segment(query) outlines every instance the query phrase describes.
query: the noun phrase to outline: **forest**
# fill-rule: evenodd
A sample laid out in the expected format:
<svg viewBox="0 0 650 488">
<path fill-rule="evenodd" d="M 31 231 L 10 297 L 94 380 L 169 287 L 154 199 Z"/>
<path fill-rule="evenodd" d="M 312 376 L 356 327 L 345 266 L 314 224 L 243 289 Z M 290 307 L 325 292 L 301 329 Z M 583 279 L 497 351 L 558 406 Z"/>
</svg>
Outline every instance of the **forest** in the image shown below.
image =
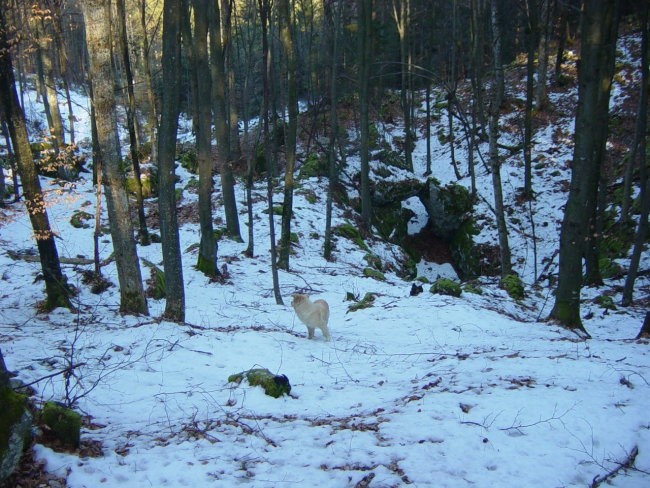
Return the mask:
<svg viewBox="0 0 650 488">
<path fill-rule="evenodd" d="M 0 411 L 0 486 L 177 486 L 319 484 L 326 486 L 510 486 L 514 478 L 531 487 L 545 480 L 560 486 L 640 486 L 650 473 L 650 427 L 644 415 L 650 387 L 650 256 L 647 251 L 650 184 L 648 178 L 649 4 L 632 0 L 82 0 L 0 0 L 0 265 Z M 289 303 L 293 292 L 328 299 L 333 340 L 305 330 Z M 289 388 L 278 398 L 268 398 L 250 376 L 261 369 Z M 465 461 L 467 445 L 476 443 L 477 458 Z M 518 455 L 540 446 L 527 460 Z"/>
</svg>

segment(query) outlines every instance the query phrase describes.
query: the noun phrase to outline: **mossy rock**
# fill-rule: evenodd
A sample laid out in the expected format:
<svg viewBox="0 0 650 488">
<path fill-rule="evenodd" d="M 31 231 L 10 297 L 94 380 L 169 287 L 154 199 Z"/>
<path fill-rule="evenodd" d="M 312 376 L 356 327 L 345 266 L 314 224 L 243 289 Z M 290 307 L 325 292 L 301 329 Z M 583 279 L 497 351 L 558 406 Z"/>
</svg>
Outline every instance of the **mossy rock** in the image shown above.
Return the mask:
<svg viewBox="0 0 650 488">
<path fill-rule="evenodd" d="M 89 228 L 92 226 L 87 222 L 94 219 L 93 215 L 87 212 L 83 211 L 75 211 L 70 219 L 70 223 L 73 227 L 78 228 Z"/>
<path fill-rule="evenodd" d="M 32 425 L 31 416 L 27 407 L 27 396 L 14 392 L 11 388 L 0 387 L 0 485 L 13 472 L 18 465 L 24 449 L 29 445 Z"/>
<path fill-rule="evenodd" d="M 365 251 L 369 251 L 369 250 L 362 237 L 360 232 L 353 224 L 349 223 L 345 223 L 338 226 L 332 227 L 332 233 L 336 236 L 343 237 L 353 241 L 358 246 Z"/>
<path fill-rule="evenodd" d="M 372 307 L 374 303 L 375 299 L 375 295 L 372 293 L 366 293 L 361 301 L 357 301 L 353 294 L 348 292 L 347 297 L 355 302 L 348 307 L 348 312 L 354 312 L 358 310 Z"/>
<path fill-rule="evenodd" d="M 142 197 L 146 199 L 155 196 L 155 185 L 150 175 L 146 174 L 142 174 L 140 178 L 140 184 L 142 193 Z M 126 189 L 129 194 L 135 195 L 137 187 L 137 182 L 134 176 L 130 176 L 126 178 Z"/>
<path fill-rule="evenodd" d="M 522 300 L 525 296 L 525 292 L 524 285 L 521 279 L 518 275 L 514 274 L 509 274 L 502 278 L 500 282 L 500 287 L 506 291 L 510 297 L 516 300 Z"/>
<path fill-rule="evenodd" d="M 448 278 L 438 278 L 433 284 L 430 288 L 430 292 L 434 294 L 447 295 L 449 296 L 460 297 L 462 293 L 462 290 L 460 284 Z"/>
<path fill-rule="evenodd" d="M 614 278 L 623 274 L 623 268 L 617 263 L 611 259 L 607 258 L 601 258 L 599 261 L 599 267 L 601 274 L 604 279 Z"/>
<path fill-rule="evenodd" d="M 75 449 L 79 447 L 80 442 L 81 416 L 73 410 L 55 402 L 48 401 L 44 404 L 41 415 L 43 424 L 48 427 L 52 435 L 65 446 Z"/>
<path fill-rule="evenodd" d="M 151 269 L 151 274 L 149 280 L 147 280 L 147 285 L 146 295 L 154 299 L 162 299 L 166 297 L 166 284 L 164 271 L 159 268 L 154 264 L 146 259 L 142 259 L 144 265 Z"/>
<path fill-rule="evenodd" d="M 372 268 L 368 267 L 367 267 L 363 269 L 363 275 L 370 278 L 374 279 L 378 281 L 386 281 L 385 275 L 382 272 Z"/>
<path fill-rule="evenodd" d="M 612 297 L 608 295 L 603 294 L 601 295 L 600 295 L 594 299 L 594 303 L 598 304 L 601 308 L 609 310 L 616 310 L 617 308 Z"/>
<path fill-rule="evenodd" d="M 188 181 L 185 186 L 185 190 L 191 191 L 198 192 L 200 186 L 199 179 L 193 176 Z"/>
<path fill-rule="evenodd" d="M 329 175 L 329 164 L 327 158 L 322 157 L 315 153 L 308 154 L 304 163 L 299 170 L 298 179 L 304 179 L 312 177 L 324 177 Z"/>
<path fill-rule="evenodd" d="M 363 258 L 367 263 L 369 266 L 377 270 L 382 271 L 383 269 L 383 265 L 381 259 L 376 255 L 372 253 L 367 253 Z"/>
<path fill-rule="evenodd" d="M 275 375 L 265 368 L 255 368 L 228 376 L 228 382 L 241 383 L 245 378 L 251 386 L 260 386 L 264 389 L 265 394 L 274 398 L 278 398 L 283 395 L 289 395 L 291 390 L 291 386 L 288 379 L 285 375 Z"/>
<path fill-rule="evenodd" d="M 473 283 L 466 283 L 462 288 L 464 292 L 473 294 L 482 295 L 483 291 L 481 287 Z"/>
<path fill-rule="evenodd" d="M 313 204 L 317 203 L 319 200 L 319 198 L 315 191 L 311 189 L 301 189 L 297 191 L 296 192 L 297 195 L 303 195 L 307 201 L 308 203 Z"/>
<path fill-rule="evenodd" d="M 283 210 L 283 206 L 281 205 L 275 205 L 273 208 L 273 214 L 276 216 L 282 216 Z M 263 213 L 267 215 L 269 214 L 269 210 L 268 207 L 262 210 L 262 214 Z"/>
<path fill-rule="evenodd" d="M 187 170 L 191 173 L 196 174 L 198 170 L 198 160 L 196 152 L 193 150 L 188 150 L 188 151 L 181 153 L 178 157 L 181 166 Z"/>
</svg>

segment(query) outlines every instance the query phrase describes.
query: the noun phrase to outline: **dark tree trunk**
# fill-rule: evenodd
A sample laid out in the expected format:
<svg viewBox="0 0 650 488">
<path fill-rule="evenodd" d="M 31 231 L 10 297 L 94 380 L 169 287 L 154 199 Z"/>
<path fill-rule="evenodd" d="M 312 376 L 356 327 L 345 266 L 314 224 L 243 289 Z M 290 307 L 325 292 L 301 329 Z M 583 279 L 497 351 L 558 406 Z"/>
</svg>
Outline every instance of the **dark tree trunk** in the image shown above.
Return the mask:
<svg viewBox="0 0 650 488">
<path fill-rule="evenodd" d="M 648 90 L 650 86 L 650 76 L 648 76 L 648 69 L 650 42 L 649 21 L 648 17 L 649 7 L 647 2 L 643 10 L 642 21 L 643 26 L 641 71 L 642 76 L 636 132 L 639 140 L 635 142 L 635 146 L 638 150 L 632 152 L 634 158 L 635 152 L 639 157 L 639 175 L 641 192 L 639 197 L 641 201 L 641 213 L 636 233 L 634 246 L 623 293 L 622 305 L 626 306 L 632 303 L 634 284 L 637 276 L 641 255 L 644 249 L 648 232 L 648 216 L 650 212 L 650 186 L 647 162 L 647 130 Z M 646 332 L 650 334 L 648 319 L 646 317 Z"/>
<path fill-rule="evenodd" d="M 7 121 L 25 197 L 27 209 L 37 244 L 46 290 L 46 296 L 45 309 L 50 310 L 60 306 L 71 308 L 69 293 L 65 278 L 62 273 L 57 250 L 49 222 L 37 172 L 32 159 L 24 115 L 19 103 L 16 89 L 8 38 L 6 16 L 8 5 L 6 1 L 2 0 L 0 4 L 0 102 Z"/>
<path fill-rule="evenodd" d="M 359 81 L 360 138 L 361 148 L 361 186 L 360 190 L 361 200 L 361 214 L 365 227 L 369 229 L 372 222 L 372 211 L 369 162 L 369 131 L 370 127 L 369 116 L 369 95 L 370 66 L 372 61 L 371 50 L 372 8 L 373 0 L 358 0 L 358 21 L 359 27 L 358 31 Z"/>
<path fill-rule="evenodd" d="M 650 339 L 650 312 L 649 310 L 646 314 L 644 322 L 640 331 L 637 337 L 637 339 Z"/>
<path fill-rule="evenodd" d="M 586 333 L 580 317 L 580 294 L 582 283 L 582 259 L 585 253 L 585 243 L 589 236 L 589 221 L 595 212 L 601 160 L 598 155 L 604 142 L 603 137 L 608 132 L 602 128 L 607 126 L 607 102 L 612 75 L 608 50 L 613 49 L 616 39 L 617 3 L 605 0 L 584 1 L 582 14 L 580 67 L 579 74 L 579 94 L 575 126 L 575 142 L 571 183 L 560 236 L 559 277 L 555 304 L 549 316 L 561 325 L 581 333 Z"/>
<path fill-rule="evenodd" d="M 158 145 L 159 167 L 158 171 L 160 228 L 161 234 L 165 279 L 166 299 L 165 318 L 172 321 L 183 322 L 185 318 L 185 299 L 179 233 L 176 209 L 175 184 L 175 159 L 179 109 L 180 48 L 181 44 L 180 26 L 182 13 L 180 0 L 165 0 L 163 16 L 163 49 L 162 62 L 163 90 L 161 120 L 158 135 Z"/>
<path fill-rule="evenodd" d="M 193 0 L 194 10 L 194 52 L 197 83 L 197 99 L 203 102 L 196 105 L 196 141 L 199 177 L 199 217 L 201 234 L 197 268 L 208 276 L 213 277 L 218 275 L 216 244 L 212 222 L 213 218 L 212 209 L 213 171 L 211 149 L 211 105 L 209 101 L 211 97 L 211 77 L 208 56 L 208 0 Z"/>
<path fill-rule="evenodd" d="M 296 147 L 298 104 L 297 98 L 296 63 L 293 17 L 289 0 L 280 0 L 278 6 L 280 18 L 280 36 L 286 60 L 286 72 L 288 119 L 285 146 L 285 159 L 284 196 L 282 211 L 281 233 L 279 250 L 278 267 L 285 270 L 289 270 L 289 261 L 291 242 L 291 220 L 293 213 L 294 172 L 296 157 Z"/>
<path fill-rule="evenodd" d="M 501 165 L 498 149 L 499 125 L 499 119 L 500 107 L 503 99 L 504 77 L 501 54 L 501 29 L 497 4 L 497 0 L 491 0 L 491 16 L 494 39 L 493 44 L 493 49 L 495 76 L 492 98 L 490 106 L 489 127 L 488 131 L 490 160 L 495 204 L 495 214 L 498 232 L 501 264 L 501 276 L 504 277 L 512 273 L 511 255 L 508 238 L 508 233 L 504 210 L 502 186 L 500 169 Z"/>
<path fill-rule="evenodd" d="M 86 29 L 86 37 L 90 61 L 90 76 L 93 88 L 92 93 L 99 146 L 97 150 L 102 161 L 104 186 L 120 289 L 120 312 L 130 314 L 148 314 L 148 308 L 143 286 L 133 230 L 130 218 L 128 198 L 125 187 L 125 180 L 121 168 L 121 159 L 115 114 L 114 77 L 111 55 L 111 43 L 112 37 L 109 5 L 101 0 L 88 0 L 83 3 L 84 20 Z"/>
</svg>

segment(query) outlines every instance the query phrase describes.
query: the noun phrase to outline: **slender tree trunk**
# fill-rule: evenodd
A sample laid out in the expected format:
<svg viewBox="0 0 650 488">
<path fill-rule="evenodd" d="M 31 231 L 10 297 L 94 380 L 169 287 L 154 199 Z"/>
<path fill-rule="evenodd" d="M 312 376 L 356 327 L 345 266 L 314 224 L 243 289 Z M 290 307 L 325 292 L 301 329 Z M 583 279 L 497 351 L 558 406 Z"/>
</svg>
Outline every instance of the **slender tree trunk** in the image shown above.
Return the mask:
<svg viewBox="0 0 650 488">
<path fill-rule="evenodd" d="M 197 105 L 195 116 L 197 120 L 196 144 L 199 174 L 199 217 L 201 232 L 197 269 L 201 271 L 208 276 L 213 277 L 218 275 L 216 243 L 212 222 L 213 217 L 212 212 L 213 172 L 211 149 L 211 105 L 209 101 L 211 97 L 211 79 L 208 55 L 208 0 L 193 0 L 194 10 L 194 42 L 193 42 L 197 82 L 197 98 L 203 102 Z"/>
<path fill-rule="evenodd" d="M 646 314 L 644 322 L 640 331 L 637 337 L 637 339 L 641 339 L 645 338 L 646 339 L 650 338 L 650 312 L 649 310 Z"/>
<path fill-rule="evenodd" d="M 369 131 L 370 127 L 369 116 L 369 87 L 371 55 L 372 0 L 358 0 L 359 27 L 358 32 L 359 53 L 359 89 L 360 129 L 361 187 L 361 216 L 366 228 L 370 229 L 372 221 L 372 212 L 369 163 Z"/>
<path fill-rule="evenodd" d="M 634 246 L 623 292 L 622 305 L 627 306 L 632 303 L 634 285 L 638 272 L 641 255 L 644 250 L 648 233 L 648 216 L 650 212 L 650 182 L 648 172 L 647 143 L 648 90 L 650 86 L 650 76 L 648 76 L 648 61 L 650 45 L 650 36 L 648 19 L 649 7 L 646 2 L 642 16 L 642 51 L 641 70 L 642 74 L 641 85 L 641 93 L 639 99 L 639 106 L 636 131 L 639 135 L 639 140 L 635 142 L 639 159 L 639 175 L 641 192 L 639 197 L 641 202 L 641 212 L 635 238 Z M 645 332 L 650 336 L 650 320 L 646 316 Z"/>
<path fill-rule="evenodd" d="M 338 180 L 337 155 L 336 156 L 338 125 L 338 93 L 337 89 L 338 81 L 338 66 L 339 34 L 338 28 L 341 18 L 341 11 L 342 7 L 337 3 L 333 1 L 325 1 L 324 6 L 326 14 L 326 18 L 329 25 L 331 40 L 330 79 L 329 93 L 331 101 L 330 112 L 330 131 L 328 153 L 329 175 L 328 187 L 326 205 L 326 218 L 324 242 L 324 258 L 328 261 L 332 259 L 332 253 L 333 249 L 332 240 L 332 218 L 333 196 Z"/>
<path fill-rule="evenodd" d="M 221 177 L 221 184 L 227 231 L 229 236 L 237 240 L 241 240 L 241 236 L 234 187 L 235 182 L 232 167 L 229 136 L 226 84 L 227 82 L 225 69 L 224 46 L 222 42 L 222 32 L 224 28 L 222 24 L 221 14 L 218 1 L 215 1 L 209 10 L 211 63 L 213 111 L 217 146 L 217 156 Z"/>
<path fill-rule="evenodd" d="M 488 133 L 489 139 L 489 148 L 497 225 L 499 241 L 501 264 L 501 276 L 505 277 L 512 272 L 511 256 L 508 239 L 508 232 L 505 217 L 500 169 L 501 165 L 498 149 L 499 125 L 499 114 L 503 96 L 503 90 L 504 78 L 501 57 L 501 29 L 497 4 L 497 0 L 491 0 L 491 16 L 494 39 L 493 45 L 495 76 L 492 99 L 490 108 L 489 127 Z"/>
<path fill-rule="evenodd" d="M 640 72 L 642 73 L 635 129 L 635 135 L 629 155 L 626 161 L 623 191 L 619 224 L 622 225 L 629 223 L 630 217 L 631 193 L 633 182 L 634 170 L 636 167 L 637 159 L 645 159 L 644 153 L 640 149 L 642 141 L 646 138 L 648 94 L 649 85 L 647 71 L 649 69 L 648 60 L 649 55 L 648 50 L 649 49 L 648 32 L 650 26 L 648 17 L 650 8 L 647 2 L 644 2 L 644 6 L 640 14 L 640 20 L 642 31 L 641 58 Z"/>
<path fill-rule="evenodd" d="M 179 233 L 176 210 L 175 183 L 175 160 L 179 107 L 180 52 L 181 40 L 180 29 L 182 10 L 181 0 L 165 0 L 163 16 L 163 49 L 162 64 L 163 86 L 162 109 L 160 127 L 158 133 L 158 145 L 159 167 L 158 171 L 159 191 L 159 215 L 165 277 L 166 305 L 164 317 L 172 321 L 183 322 L 185 318 L 185 298 Z"/>
<path fill-rule="evenodd" d="M 42 80 L 44 91 L 44 101 L 47 105 L 46 110 L 51 115 L 48 119 L 50 135 L 57 150 L 65 142 L 64 137 L 63 124 L 58 102 L 58 97 L 56 89 L 55 71 L 54 66 L 52 42 L 53 33 L 51 15 L 50 11 L 43 6 L 38 10 L 32 10 L 32 14 L 35 18 L 38 47 L 38 54 L 42 67 Z"/>
<path fill-rule="evenodd" d="M 157 104 L 153 89 L 153 83 L 151 73 L 151 68 L 149 60 L 149 52 L 150 48 L 147 30 L 146 11 L 146 0 L 141 0 L 140 6 L 141 50 L 145 87 L 149 109 L 147 109 L 149 130 L 149 142 L 151 150 L 151 161 L 158 161 L 157 151 L 158 151 L 157 133 L 158 127 L 158 113 Z"/>
<path fill-rule="evenodd" d="M 6 15 L 8 10 L 8 1 L 0 0 L 0 104 L 5 115 L 13 145 L 25 197 L 27 209 L 37 244 L 46 290 L 46 301 L 43 307 L 47 310 L 51 310 L 57 307 L 64 307 L 71 308 L 69 293 L 65 278 L 62 273 L 57 250 L 49 222 L 37 172 L 32 159 L 24 114 L 19 104 L 13 71 L 13 65 L 10 54 Z"/>
<path fill-rule="evenodd" d="M 532 179 L 532 132 L 534 92 L 535 62 L 535 51 L 539 43 L 539 35 L 538 4 L 537 0 L 526 0 L 526 12 L 527 58 L 526 71 L 527 75 L 526 86 L 526 95 L 524 125 L 524 138 L 523 145 L 524 167 L 524 183 L 523 196 L 527 199 L 533 198 Z"/>
<path fill-rule="evenodd" d="M 548 58 L 548 52 L 550 24 L 552 18 L 551 9 L 551 0 L 541 0 L 541 16 L 538 58 L 537 80 L 538 82 L 535 97 L 535 106 L 537 111 L 544 111 L 547 107 L 548 103 L 547 86 Z"/>
<path fill-rule="evenodd" d="M 64 85 L 66 99 L 68 110 L 68 118 L 70 141 L 71 144 L 75 144 L 75 129 L 74 127 L 75 119 L 71 94 L 70 89 L 72 83 L 69 70 L 63 32 L 63 21 L 61 8 L 62 4 L 58 2 L 52 2 L 54 27 L 54 33 L 55 47 L 59 64 L 60 72 Z"/>
<path fill-rule="evenodd" d="M 604 141 L 598 139 L 605 132 L 601 130 L 602 124 L 607 124 L 607 111 L 601 113 L 606 104 L 599 102 L 604 97 L 608 97 L 612 74 L 606 65 L 608 44 L 616 40 L 603 33 L 615 31 L 617 3 L 605 0 L 591 0 L 584 3 L 582 15 L 580 69 L 578 75 L 579 89 L 575 128 L 575 142 L 571 183 L 560 236 L 559 277 L 555 303 L 549 317 L 563 326 L 586 334 L 580 315 L 580 294 L 582 283 L 582 258 L 585 251 L 585 242 L 588 237 L 588 219 L 594 212 L 601 160 L 596 155 Z"/>
<path fill-rule="evenodd" d="M 274 295 L 278 305 L 282 305 L 283 302 L 279 286 L 279 280 L 277 262 L 277 253 L 275 237 L 275 228 L 273 206 L 273 187 L 274 175 L 269 165 L 272 155 L 269 128 L 269 115 L 270 95 L 269 88 L 271 64 L 271 53 L 268 38 L 270 7 L 269 0 L 258 0 L 258 4 L 260 19 L 262 27 L 262 46 L 263 88 L 263 128 L 264 150 L 267 172 L 267 197 L 269 214 L 271 265 Z"/>
<path fill-rule="evenodd" d="M 282 269 L 289 270 L 289 260 L 291 244 L 291 220 L 293 213 L 294 172 L 296 157 L 296 147 L 298 104 L 297 98 L 296 61 L 294 34 L 294 22 L 289 0 L 279 0 L 278 6 L 280 18 L 280 36 L 286 60 L 287 103 L 288 107 L 288 121 L 285 144 L 285 156 L 284 199 L 282 209 L 281 236 L 280 240 L 278 266 Z"/>
<path fill-rule="evenodd" d="M 118 135 L 116 130 L 117 124 L 115 113 L 114 78 L 111 55 L 111 39 L 110 6 L 101 0 L 89 0 L 84 2 L 83 8 L 87 42 L 90 60 L 90 74 L 93 88 L 92 93 L 95 112 L 99 145 L 98 151 L 102 162 L 107 208 L 111 225 L 111 232 L 120 288 L 120 312 L 130 314 L 149 314 L 144 291 L 130 216 L 124 176 L 120 169 L 121 161 Z"/>
<path fill-rule="evenodd" d="M 425 127 L 426 149 L 426 168 L 424 176 L 428 176 L 432 173 L 431 169 L 432 165 L 431 138 L 431 82 L 427 80 L 425 96 L 426 118 Z"/>
<path fill-rule="evenodd" d="M 130 145 L 130 153 L 132 162 L 134 177 L 136 202 L 139 227 L 139 238 L 140 244 L 145 246 L 151 243 L 147 226 L 144 208 L 144 201 L 142 187 L 138 145 L 135 122 L 136 118 L 136 106 L 133 76 L 129 54 L 126 24 L 126 19 L 125 0 L 116 0 L 117 12 L 117 22 L 119 45 L 126 78 L 127 97 L 126 98 L 127 104 L 126 109 L 127 123 Z"/>
</svg>

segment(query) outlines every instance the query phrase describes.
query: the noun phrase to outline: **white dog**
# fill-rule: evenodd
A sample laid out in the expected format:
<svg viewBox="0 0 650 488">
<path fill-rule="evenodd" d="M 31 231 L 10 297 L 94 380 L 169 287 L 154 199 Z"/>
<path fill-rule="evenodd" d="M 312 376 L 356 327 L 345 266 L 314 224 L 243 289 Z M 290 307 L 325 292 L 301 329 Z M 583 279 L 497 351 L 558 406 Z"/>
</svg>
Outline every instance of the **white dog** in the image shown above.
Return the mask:
<svg viewBox="0 0 650 488">
<path fill-rule="evenodd" d="M 328 303 L 324 300 L 320 299 L 310 302 L 308 295 L 302 294 L 292 294 L 292 306 L 300 320 L 305 324 L 308 330 L 308 338 L 313 339 L 315 328 L 320 328 L 326 340 L 330 341 L 330 335 L 328 327 L 329 313 L 329 308 Z"/>
</svg>

